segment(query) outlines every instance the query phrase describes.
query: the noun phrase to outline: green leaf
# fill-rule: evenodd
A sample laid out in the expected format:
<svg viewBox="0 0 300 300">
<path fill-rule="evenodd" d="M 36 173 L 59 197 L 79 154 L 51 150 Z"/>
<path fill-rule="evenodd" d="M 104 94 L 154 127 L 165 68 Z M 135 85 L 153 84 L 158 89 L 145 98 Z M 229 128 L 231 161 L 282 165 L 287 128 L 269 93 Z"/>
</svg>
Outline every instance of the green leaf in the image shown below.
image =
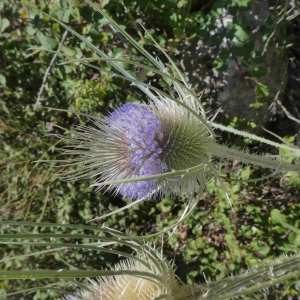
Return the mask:
<svg viewBox="0 0 300 300">
<path fill-rule="evenodd" d="M 215 69 L 223 70 L 226 69 L 227 65 L 226 60 L 220 59 L 222 58 L 217 58 L 215 61 L 214 59 L 213 66 Z"/>
<path fill-rule="evenodd" d="M 6 79 L 4 75 L 0 74 L 0 83 L 2 86 L 6 86 Z"/>
<path fill-rule="evenodd" d="M 280 213 L 281 212 L 277 209 L 273 209 L 271 213 L 272 222 L 275 224 L 278 223 L 280 223 L 283 227 L 292 231 L 296 234 L 300 236 L 300 229 L 299 229 L 292 225 L 288 224 L 286 220 L 286 216 Z"/>
<path fill-rule="evenodd" d="M 105 34 L 100 32 L 96 29 L 93 27 L 91 27 L 89 33 L 91 37 L 94 41 L 100 41 L 105 35 Z"/>
<path fill-rule="evenodd" d="M 291 178 L 289 182 L 291 185 L 291 186 L 296 187 L 300 187 L 300 177 L 299 176 Z"/>
<path fill-rule="evenodd" d="M 1 98 L 0 100 L 0 104 L 4 112 L 6 112 L 9 116 L 10 113 L 6 105 L 5 100 L 4 102 Z"/>
<path fill-rule="evenodd" d="M 174 204 L 174 200 L 170 198 L 164 198 L 162 201 L 164 206 L 173 206 Z"/>
<path fill-rule="evenodd" d="M 198 249 L 205 248 L 205 246 L 206 246 L 201 237 L 200 237 L 195 240 L 195 244 Z"/>
<path fill-rule="evenodd" d="M 70 18 L 71 11 L 70 9 L 66 9 L 63 13 L 62 20 L 63 22 L 68 23 Z"/>
<path fill-rule="evenodd" d="M 102 7 L 106 6 L 111 0 L 102 0 L 101 3 Z"/>
<path fill-rule="evenodd" d="M 249 0 L 236 0 L 236 4 L 237 2 L 238 6 L 243 7 L 247 7 L 249 2 Z"/>
<path fill-rule="evenodd" d="M 45 35 L 41 33 L 40 35 L 39 33 L 39 39 L 44 49 L 49 50 L 51 50 L 57 46 L 57 42 L 56 39 L 55 39 L 51 37 L 45 36 Z"/>
<path fill-rule="evenodd" d="M 193 240 L 189 242 L 187 246 L 187 250 L 191 250 L 197 251 L 196 241 L 194 240 Z M 191 252 L 194 253 L 193 251 Z"/>
<path fill-rule="evenodd" d="M 283 224 L 281 223 L 286 223 L 286 216 L 282 214 L 281 213 L 278 209 L 274 209 L 271 211 L 271 215 L 272 223 L 275 224 L 279 224 L 277 223 Z"/>
<path fill-rule="evenodd" d="M 188 3 L 190 1 L 186 0 L 179 0 L 178 4 L 177 2 L 177 7 L 180 8 L 185 7 Z"/>
<path fill-rule="evenodd" d="M 249 34 L 239 25 L 235 25 L 235 29 L 236 29 L 235 33 L 235 37 L 237 38 L 239 42 L 243 43 L 247 41 L 249 37 Z"/>
<path fill-rule="evenodd" d="M 172 207 L 172 206 L 168 204 L 170 203 L 166 203 L 165 205 L 164 201 L 161 202 L 156 205 L 156 208 L 160 211 L 164 213 L 167 213 L 171 211 Z"/>
<path fill-rule="evenodd" d="M 249 125 L 253 128 L 256 128 L 257 127 L 256 123 L 252 122 L 249 122 L 248 125 Z"/>
<path fill-rule="evenodd" d="M 251 174 L 251 171 L 249 165 L 247 168 L 241 171 L 241 178 L 244 180 L 248 180 Z"/>
<path fill-rule="evenodd" d="M 0 16 L 0 31 L 3 32 L 10 26 L 10 23 L 8 19 L 4 18 L 2 19 Z"/>
<path fill-rule="evenodd" d="M 289 236 L 288 239 L 291 244 L 296 246 L 299 247 L 300 247 L 300 235 L 295 233 L 296 232 L 292 232 Z"/>
<path fill-rule="evenodd" d="M 259 108 L 263 106 L 263 102 L 255 102 L 257 103 L 252 103 L 248 106 L 251 108 L 259 109 Z"/>
<path fill-rule="evenodd" d="M 233 234 L 225 234 L 225 236 L 224 236 L 227 246 L 231 252 L 236 252 L 234 251 L 239 249 L 239 248 L 235 240 L 235 238 Z"/>
<path fill-rule="evenodd" d="M 121 58 L 123 56 L 124 50 L 123 48 L 118 48 L 114 50 L 112 54 L 112 57 L 115 58 Z"/>
<path fill-rule="evenodd" d="M 67 55 L 71 56 L 75 56 L 76 52 L 75 50 L 69 47 L 63 46 L 61 49 L 63 50 L 61 51 Z"/>
<path fill-rule="evenodd" d="M 269 95 L 269 91 L 268 86 L 265 85 L 259 82 L 258 82 L 255 88 L 255 94 L 257 98 L 264 98 L 268 96 Z"/>
<path fill-rule="evenodd" d="M 180 20 L 178 19 L 181 19 L 180 15 L 178 15 L 178 14 L 174 12 L 170 17 L 171 20 L 175 23 L 176 23 Z"/>
</svg>

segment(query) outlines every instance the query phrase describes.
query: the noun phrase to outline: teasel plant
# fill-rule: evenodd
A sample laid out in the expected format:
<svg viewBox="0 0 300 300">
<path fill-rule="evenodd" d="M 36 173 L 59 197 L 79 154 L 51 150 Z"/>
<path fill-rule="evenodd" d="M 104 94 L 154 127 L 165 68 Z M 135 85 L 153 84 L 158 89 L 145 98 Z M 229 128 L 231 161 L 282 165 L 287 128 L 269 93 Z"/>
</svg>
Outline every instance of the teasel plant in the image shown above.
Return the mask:
<svg viewBox="0 0 300 300">
<path fill-rule="evenodd" d="M 111 228 L 82 225 L 18 222 L 9 221 L 0 223 L 4 226 L 25 228 L 25 233 L 1 234 L 1 243 L 19 246 L 46 247 L 46 250 L 39 250 L 22 255 L 5 257 L 1 261 L 24 259 L 46 253 L 70 250 L 100 251 L 126 258 L 109 270 L 79 270 L 67 264 L 68 270 L 32 270 L 0 271 L 0 279 L 10 280 L 52 278 L 61 280 L 45 286 L 16 292 L 5 296 L 13 296 L 23 293 L 30 293 L 40 289 L 53 290 L 65 295 L 64 299 L 72 300 L 76 299 L 113 299 L 115 289 L 125 299 L 179 299 L 227 299 L 243 297 L 258 292 L 265 292 L 271 286 L 300 276 L 299 264 L 300 258 L 298 254 L 288 257 L 282 257 L 225 279 L 199 285 L 182 283 L 175 275 L 175 264 L 166 261 L 162 253 L 143 240 L 173 229 L 194 211 L 204 190 L 208 177 L 212 177 L 219 182 L 231 206 L 223 180 L 218 173 L 218 160 L 234 160 L 271 170 L 269 176 L 248 180 L 257 181 L 273 176 L 279 172 L 291 172 L 300 173 L 300 166 L 295 159 L 293 164 L 284 162 L 282 156 L 264 156 L 243 151 L 218 143 L 215 130 L 222 130 L 289 151 L 291 157 L 300 157 L 300 149 L 291 144 L 280 144 L 257 136 L 215 123 L 213 117 L 209 118 L 205 109 L 179 69 L 166 52 L 152 39 L 153 43 L 168 61 L 166 65 L 149 53 L 99 7 L 90 1 L 86 1 L 110 23 L 145 59 L 147 63 L 121 58 L 111 58 L 95 46 L 87 39 L 62 22 L 43 12 L 45 16 L 54 20 L 92 49 L 98 57 L 79 59 L 68 56 L 65 64 L 79 63 L 97 70 L 130 81 L 133 87 L 142 91 L 145 95 L 145 102 L 141 104 L 127 103 L 119 107 L 113 112 L 101 118 L 73 111 L 91 121 L 89 126 L 80 126 L 66 136 L 58 136 L 67 146 L 59 150 L 72 158 L 54 162 L 64 170 L 59 173 L 67 180 L 94 178 L 95 182 L 92 186 L 99 190 L 110 191 L 135 200 L 126 206 L 94 219 L 98 220 L 119 212 L 149 198 L 179 194 L 183 191 L 191 194 L 191 198 L 178 221 L 158 233 L 142 237 L 130 236 Z M 167 91 L 147 83 L 141 82 L 124 68 L 124 63 L 131 64 L 160 76 L 171 84 Z M 59 228 L 67 229 L 69 233 L 42 233 L 42 228 Z M 118 245 L 125 245 L 134 252 L 130 254 L 113 248 Z M 103 68 L 93 62 L 105 62 L 111 65 L 114 71 Z M 72 229 L 87 231 L 96 232 L 93 234 L 73 234 Z M 76 292 L 65 291 L 66 287 L 76 288 Z M 94 241 L 87 243 L 76 243 L 87 239 Z M 75 278 L 84 278 L 88 281 L 83 283 Z M 76 169 L 64 171 L 69 166 Z M 296 228 L 288 228 L 298 233 Z M 194 197 L 195 191 L 199 197 Z"/>
<path fill-rule="evenodd" d="M 212 177 L 220 183 L 230 206 L 234 210 L 222 179 L 218 173 L 218 161 L 228 161 L 237 160 L 243 163 L 261 167 L 270 170 L 269 175 L 247 181 L 259 181 L 273 176 L 280 172 L 289 172 L 300 173 L 299 160 L 295 159 L 293 164 L 283 161 L 283 156 L 271 156 L 254 154 L 218 143 L 215 130 L 221 130 L 289 151 L 291 156 L 299 158 L 300 149 L 290 143 L 280 144 L 258 136 L 216 123 L 213 116 L 209 118 L 200 100 L 196 95 L 177 66 L 163 48 L 152 38 L 150 33 L 141 25 L 152 41 L 154 46 L 168 59 L 168 64 L 165 64 L 146 50 L 137 42 L 102 9 L 91 1 L 85 1 L 99 13 L 142 55 L 146 63 L 126 58 L 111 58 L 84 37 L 62 22 L 43 12 L 44 15 L 58 23 L 88 46 L 98 57 L 75 59 L 69 56 L 64 64 L 81 63 L 98 71 L 110 74 L 130 82 L 132 86 L 145 94 L 145 102 L 141 104 L 126 103 L 107 116 L 101 118 L 81 113 L 74 112 L 87 118 L 91 124 L 87 126 L 79 126 L 67 136 L 59 136 L 66 146 L 58 150 L 72 157 L 54 162 L 64 170 L 60 174 L 65 180 L 71 180 L 92 178 L 96 181 L 91 185 L 98 190 L 110 191 L 135 200 L 126 206 L 91 220 L 99 220 L 128 208 L 144 200 L 158 196 L 178 195 L 183 191 L 192 195 L 197 192 L 198 198 L 191 197 L 183 214 L 174 227 L 190 214 L 197 205 L 206 185 L 207 177 Z M 122 66 L 131 64 L 160 76 L 171 84 L 167 91 L 138 80 Z M 114 72 L 101 67 L 91 62 L 105 62 L 112 67 Z M 77 167 L 70 170 L 65 167 Z"/>
<path fill-rule="evenodd" d="M 134 240 L 129 236 L 119 231 L 104 226 L 100 227 L 84 225 L 10 221 L 0 222 L 4 228 L 17 229 L 18 233 L 12 234 L 1 234 L 1 244 L 20 246 L 29 246 L 33 249 L 37 249 L 18 256 L 9 256 L 2 258 L 0 262 L 7 262 L 11 260 L 28 261 L 31 257 L 53 253 L 79 251 L 86 251 L 99 256 L 99 252 L 116 255 L 122 259 L 108 270 L 87 270 L 79 269 L 63 261 L 67 267 L 57 270 L 30 270 L 0 271 L 0 280 L 39 279 L 52 279 L 52 282 L 41 287 L 30 288 L 25 290 L 20 290 L 5 295 L 5 297 L 16 296 L 23 294 L 29 294 L 41 290 L 51 291 L 62 295 L 60 300 L 110 300 L 114 299 L 133 300 L 178 300 L 189 299 L 193 300 L 208 299 L 214 300 L 229 299 L 244 299 L 253 294 L 257 296 L 267 293 L 269 287 L 296 278 L 300 276 L 300 255 L 283 256 L 226 278 L 201 284 L 184 283 L 175 275 L 176 267 L 174 262 L 165 259 L 161 250 L 142 240 Z M 299 230 L 279 219 L 280 224 L 299 234 Z M 71 233 L 75 231 L 85 233 L 77 234 Z M 61 233 L 54 232 L 58 227 Z M 117 246 L 122 246 L 122 250 L 118 250 Z"/>
</svg>

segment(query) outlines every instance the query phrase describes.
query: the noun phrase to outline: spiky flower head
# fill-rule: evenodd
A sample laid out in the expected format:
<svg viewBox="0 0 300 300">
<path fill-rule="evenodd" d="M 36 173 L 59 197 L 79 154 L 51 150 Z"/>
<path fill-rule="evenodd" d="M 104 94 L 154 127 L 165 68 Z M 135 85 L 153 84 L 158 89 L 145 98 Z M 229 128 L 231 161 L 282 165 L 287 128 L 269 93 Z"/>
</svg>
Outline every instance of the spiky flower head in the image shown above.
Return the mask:
<svg viewBox="0 0 300 300">
<path fill-rule="evenodd" d="M 126 183 L 112 184 L 107 189 L 114 189 L 116 193 L 135 199 L 145 198 L 158 193 L 165 194 L 178 193 L 183 189 L 188 191 L 192 190 L 197 183 L 204 183 L 204 173 L 205 167 L 210 159 L 210 147 L 212 140 L 205 126 L 200 122 L 198 118 L 175 102 L 167 99 L 159 99 L 159 101 L 152 101 L 148 104 L 139 104 L 127 103 L 121 106 L 108 116 L 102 119 L 90 118 L 94 125 L 80 127 L 74 132 L 72 137 L 66 139 L 71 149 L 66 150 L 65 153 L 72 154 L 80 154 L 81 157 L 70 160 L 81 166 L 67 177 L 71 178 L 86 178 L 95 177 L 97 186 L 102 189 L 101 183 L 109 181 L 148 177 L 190 168 L 194 166 L 202 166 L 202 172 L 190 174 L 183 174 L 171 176 Z"/>
<path fill-rule="evenodd" d="M 156 263 L 152 260 L 149 259 L 148 255 L 137 255 L 135 259 L 130 259 L 124 260 L 112 267 L 111 271 L 117 274 L 113 276 L 103 276 L 93 280 L 89 280 L 88 289 L 79 291 L 78 293 L 78 297 L 72 296 L 65 296 L 65 300 L 77 300 L 81 299 L 92 300 L 110 300 L 114 299 L 131 300 L 171 299 L 173 300 L 192 299 L 196 299 L 193 295 L 203 290 L 200 286 L 189 284 L 187 285 L 180 282 L 175 275 L 173 267 L 162 258 L 156 257 Z M 147 263 L 146 264 L 142 263 L 141 260 Z M 120 275 L 123 271 L 124 275 Z"/>
</svg>

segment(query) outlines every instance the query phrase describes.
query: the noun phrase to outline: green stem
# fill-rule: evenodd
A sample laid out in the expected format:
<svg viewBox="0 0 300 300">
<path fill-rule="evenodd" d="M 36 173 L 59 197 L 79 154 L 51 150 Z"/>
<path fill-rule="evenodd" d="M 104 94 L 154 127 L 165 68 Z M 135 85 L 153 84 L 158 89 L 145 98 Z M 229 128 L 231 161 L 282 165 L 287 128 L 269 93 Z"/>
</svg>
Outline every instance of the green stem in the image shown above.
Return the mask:
<svg viewBox="0 0 300 300">
<path fill-rule="evenodd" d="M 226 146 L 217 144 L 213 144 L 215 145 L 211 149 L 212 155 L 222 158 L 241 161 L 241 162 L 258 166 L 265 168 L 273 169 L 284 172 L 294 171 L 300 174 L 300 165 L 286 163 L 279 160 L 275 160 L 270 158 L 270 157 L 247 153 L 233 148 L 229 148 Z"/>
<path fill-rule="evenodd" d="M 220 130 L 224 131 L 248 138 L 252 140 L 254 140 L 279 148 L 288 150 L 292 152 L 295 152 L 295 155 L 299 155 L 300 151 L 300 149 L 295 146 L 293 147 L 284 144 L 280 144 L 261 137 L 255 135 L 250 133 L 238 130 L 232 127 L 226 126 L 212 122 L 211 121 L 210 125 L 215 128 Z"/>
<path fill-rule="evenodd" d="M 215 297 L 213 299 L 223 300 L 228 299 L 235 297 L 243 296 L 255 293 L 271 286 L 273 286 L 276 284 L 285 282 L 291 279 L 299 277 L 300 273 L 300 271 L 296 269 L 296 271 L 289 273 L 288 274 L 272 280 L 267 281 L 262 283 L 258 283 L 251 287 L 245 289 L 239 292 L 234 292 L 226 294 L 226 295 Z"/>
</svg>

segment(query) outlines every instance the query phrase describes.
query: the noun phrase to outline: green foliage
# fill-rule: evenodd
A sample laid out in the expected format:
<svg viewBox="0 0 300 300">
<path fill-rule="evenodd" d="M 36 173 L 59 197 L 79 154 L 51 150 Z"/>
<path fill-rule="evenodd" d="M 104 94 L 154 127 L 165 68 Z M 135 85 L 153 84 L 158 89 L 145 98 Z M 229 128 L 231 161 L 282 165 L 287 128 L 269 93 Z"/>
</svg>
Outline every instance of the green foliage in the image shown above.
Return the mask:
<svg viewBox="0 0 300 300">
<path fill-rule="evenodd" d="M 255 94 L 257 98 L 263 98 L 268 96 L 269 94 L 268 88 L 267 86 L 263 84 L 258 82 L 255 88 Z"/>
<path fill-rule="evenodd" d="M 60 44 L 65 29 L 31 9 L 27 9 L 7 0 L 1 2 L 0 35 L 0 51 L 5 59 L 0 61 L 0 160 L 1 164 L 0 209 L 0 220 L 16 220 L 76 224 L 83 224 L 98 215 L 102 215 L 125 205 L 130 200 L 99 193 L 95 194 L 89 186 L 90 182 L 64 182 L 53 175 L 56 171 L 52 165 L 46 166 L 32 161 L 44 159 L 59 159 L 63 156 L 53 148 L 57 140 L 52 135 L 62 133 L 55 125 L 70 129 L 87 121 L 82 117 L 38 107 L 35 111 L 34 106 L 46 71 L 54 54 Z M 252 182 L 228 181 L 224 183 L 234 207 L 234 213 L 230 208 L 219 182 L 211 179 L 196 211 L 181 224 L 170 238 L 163 243 L 164 253 L 178 265 L 177 273 L 182 280 L 188 282 L 204 282 L 204 273 L 207 280 L 221 279 L 256 265 L 285 253 L 298 253 L 300 248 L 299 233 L 299 208 L 298 191 L 300 183 L 298 174 L 291 172 L 283 179 L 277 177 L 260 187 Z M 192 1 L 161 0 L 157 1 L 125 1 L 105 0 L 101 4 L 141 45 L 152 51 L 156 50 L 150 43 L 149 37 L 134 21 L 140 18 L 154 38 L 176 59 L 176 49 L 171 49 L 180 43 L 201 37 L 209 45 L 220 49 L 212 59 L 214 69 L 225 70 L 229 59 L 238 58 L 246 73 L 255 84 L 253 108 L 258 109 L 264 102 L 255 101 L 269 96 L 268 86 L 258 81 L 267 73 L 263 64 L 265 56 L 255 51 L 248 24 L 242 17 L 251 8 L 251 0 L 213 1 L 213 6 L 207 13 L 195 6 Z M 58 55 L 46 80 L 41 99 L 42 106 L 60 109 L 69 109 L 98 116 L 126 101 L 146 101 L 145 97 L 130 87 L 129 82 L 79 63 L 58 65 L 68 59 L 90 57 L 95 54 L 84 44 L 68 34 L 61 48 L 62 55 Z M 69 248 L 53 251 L 51 245 L 26 245 L 21 248 L 11 243 L 0 248 L 1 270 L 72 269 L 99 270 L 107 268 L 118 260 L 117 256 L 99 251 Z M 109 29 L 106 20 L 80 1 L 58 1 L 40 1 L 40 9 L 68 24 L 77 32 L 83 35 L 112 58 L 134 56 L 138 61 L 137 53 L 131 49 L 124 50 L 128 45 Z M 186 194 L 176 198 L 166 198 L 153 202 L 144 202 L 105 220 L 105 225 L 132 235 L 145 235 L 161 231 L 167 226 L 176 223 L 189 199 Z M 257 178 L 264 174 L 263 170 L 241 165 L 220 162 L 219 177 L 240 181 Z M 17 279 L 11 281 L 5 280 L 0 282 L 0 296 L 13 291 L 58 283 L 54 278 L 34 281 Z M 133 65 L 123 65 L 130 73 L 145 82 L 151 79 L 167 89 L 168 83 L 153 74 L 137 70 Z M 57 299 L 61 292 L 54 289 L 44 290 L 40 289 L 34 294 L 19 296 L 12 299 Z M 214 34 L 222 13 L 226 8 L 234 16 L 228 32 L 220 31 Z M 283 51 L 291 38 L 287 36 L 276 36 L 285 26 L 280 22 L 274 38 L 278 44 L 278 52 Z M 274 31 L 273 25 L 277 19 L 274 15 L 266 25 L 259 27 L 265 43 Z M 257 124 L 237 117 L 229 124 L 233 127 L 252 130 Z M 1 234 L 27 234 L 27 229 L 2 225 Z M 291 281 L 285 285 L 284 295 L 296 295 L 299 281 Z M 63 227 L 45 227 L 40 230 L 44 233 L 65 234 Z M 249 139 L 230 141 L 240 148 L 250 145 Z M 162 247 L 162 237 L 155 237 L 151 240 L 158 248 Z M 71 234 L 86 234 L 85 229 L 75 228 L 71 229 Z M 112 68 L 99 61 L 98 66 L 110 72 Z M 220 46 L 225 37 L 231 46 Z M 91 242 L 86 236 L 79 244 Z M 28 255 L 37 249 L 40 253 L 35 256 Z M 279 290 L 273 289 L 269 293 L 280 294 Z M 124 250 L 119 244 L 113 250 Z M 12 256 L 18 256 L 13 260 L 8 260 Z M 289 154 L 283 150 L 279 154 Z"/>
</svg>

